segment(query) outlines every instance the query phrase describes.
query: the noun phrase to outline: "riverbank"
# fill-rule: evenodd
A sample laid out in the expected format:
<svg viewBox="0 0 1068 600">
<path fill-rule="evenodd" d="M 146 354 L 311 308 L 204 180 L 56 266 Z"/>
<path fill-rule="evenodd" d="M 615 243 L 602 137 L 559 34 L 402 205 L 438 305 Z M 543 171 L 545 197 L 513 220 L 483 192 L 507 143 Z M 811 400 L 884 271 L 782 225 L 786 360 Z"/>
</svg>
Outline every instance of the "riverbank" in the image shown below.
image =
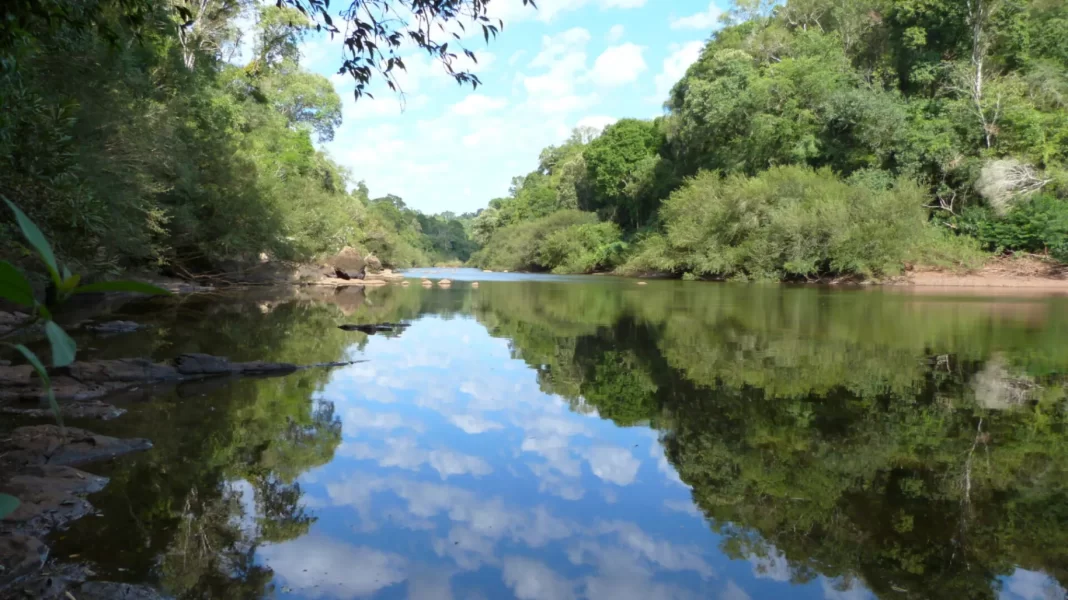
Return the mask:
<svg viewBox="0 0 1068 600">
<path fill-rule="evenodd" d="M 908 286 L 917 286 L 927 288 L 947 287 L 958 288 L 996 288 L 1004 291 L 1025 290 L 1032 292 L 1050 291 L 1068 293 L 1068 266 L 1033 256 L 1001 257 L 992 259 L 978 269 L 958 272 L 922 267 L 917 267 L 909 270 L 903 276 L 884 282 L 889 285 Z"/>
</svg>

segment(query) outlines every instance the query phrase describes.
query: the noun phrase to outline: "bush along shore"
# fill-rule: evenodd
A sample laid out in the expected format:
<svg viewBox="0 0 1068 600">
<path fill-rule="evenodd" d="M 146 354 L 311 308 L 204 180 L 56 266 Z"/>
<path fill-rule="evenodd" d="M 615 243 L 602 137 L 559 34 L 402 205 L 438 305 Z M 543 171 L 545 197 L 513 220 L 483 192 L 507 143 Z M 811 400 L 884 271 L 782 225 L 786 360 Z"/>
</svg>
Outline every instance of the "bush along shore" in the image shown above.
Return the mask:
<svg viewBox="0 0 1068 600">
<path fill-rule="evenodd" d="M 472 236 L 481 246 L 470 262 L 479 268 L 583 273 L 614 270 L 625 273 L 661 272 L 683 277 L 746 280 L 890 280 L 912 266 L 963 272 L 979 269 L 995 255 L 1036 256 L 1053 267 L 1068 257 L 1068 55 L 1061 33 L 1068 24 L 1068 3 L 1039 0 L 905 2 L 893 0 L 790 0 L 781 4 L 738 1 L 665 101 L 665 115 L 652 120 L 623 119 L 601 131 L 579 130 L 562 145 L 545 148 L 535 171 L 515 179 L 509 196 L 492 200 L 471 225 Z"/>
</svg>

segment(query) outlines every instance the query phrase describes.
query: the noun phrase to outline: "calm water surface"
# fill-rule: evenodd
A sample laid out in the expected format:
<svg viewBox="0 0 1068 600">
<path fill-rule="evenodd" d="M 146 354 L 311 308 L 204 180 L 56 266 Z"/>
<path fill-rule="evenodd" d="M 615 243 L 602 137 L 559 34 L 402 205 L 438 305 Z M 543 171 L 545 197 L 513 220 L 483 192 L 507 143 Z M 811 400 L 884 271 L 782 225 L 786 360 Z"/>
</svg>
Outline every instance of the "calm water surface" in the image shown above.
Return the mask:
<svg viewBox="0 0 1068 600">
<path fill-rule="evenodd" d="M 154 450 L 91 469 L 113 478 L 107 490 L 91 498 L 101 513 L 56 536 L 54 555 L 88 561 L 100 578 L 153 584 L 178 598 L 636 600 L 701 599 L 1064 598 L 1068 575 L 1068 441 L 1065 384 L 1068 367 L 1068 304 L 1058 298 L 994 299 L 881 291 L 711 284 L 489 274 L 454 270 L 433 272 L 456 281 L 451 289 L 394 286 L 380 289 L 192 298 L 128 308 L 126 315 L 151 325 L 147 331 L 90 343 L 96 356 L 169 356 L 190 351 L 303 363 L 351 358 L 367 362 L 331 371 L 308 371 L 284 378 L 189 386 L 121 400 L 131 411 L 117 422 L 85 424 L 100 433 L 150 437 Z M 368 336 L 336 329 L 343 322 L 412 321 L 401 336 Z"/>
</svg>

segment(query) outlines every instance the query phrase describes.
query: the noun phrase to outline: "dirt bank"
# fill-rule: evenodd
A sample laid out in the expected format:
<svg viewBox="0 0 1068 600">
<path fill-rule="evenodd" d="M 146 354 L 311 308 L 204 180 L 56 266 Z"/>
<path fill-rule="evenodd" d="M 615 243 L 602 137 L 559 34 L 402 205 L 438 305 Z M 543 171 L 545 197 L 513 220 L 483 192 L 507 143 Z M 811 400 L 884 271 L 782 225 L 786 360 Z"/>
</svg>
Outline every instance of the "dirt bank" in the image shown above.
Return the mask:
<svg viewBox="0 0 1068 600">
<path fill-rule="evenodd" d="M 909 271 L 903 276 L 887 282 L 890 285 L 923 287 L 925 291 L 929 288 L 984 288 L 984 291 L 1011 293 L 1068 294 L 1068 268 L 1064 265 L 1058 264 L 1035 257 L 1016 257 L 996 258 L 977 270 L 959 273 L 931 268 L 917 267 Z"/>
</svg>

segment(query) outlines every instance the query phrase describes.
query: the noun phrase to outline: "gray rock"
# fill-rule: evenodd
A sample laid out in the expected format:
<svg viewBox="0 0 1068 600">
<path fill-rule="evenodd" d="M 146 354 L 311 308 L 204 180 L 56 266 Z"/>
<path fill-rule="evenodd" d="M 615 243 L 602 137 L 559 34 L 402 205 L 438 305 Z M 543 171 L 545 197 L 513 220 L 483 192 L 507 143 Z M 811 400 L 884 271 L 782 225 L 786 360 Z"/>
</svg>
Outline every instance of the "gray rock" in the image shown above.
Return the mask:
<svg viewBox="0 0 1068 600">
<path fill-rule="evenodd" d="M 90 324 L 86 326 L 86 329 L 101 334 L 113 334 L 128 333 L 136 331 L 142 328 L 141 324 L 131 321 L 118 320 L 114 321 Z"/>
<path fill-rule="evenodd" d="M 94 509 L 84 496 L 102 490 L 108 482 L 107 478 L 89 474 L 67 466 L 44 465 L 40 466 L 29 466 L 0 485 L 0 491 L 19 498 L 20 506 L 0 523 L 0 531 L 20 533 L 35 536 L 43 536 L 54 529 L 62 528 L 71 522 L 92 513 Z"/>
<path fill-rule="evenodd" d="M 59 426 L 52 424 L 18 427 L 6 439 L 0 440 L 0 470 L 7 468 L 9 472 L 18 471 L 28 466 L 51 465 L 77 465 L 111 458 L 132 452 L 149 449 L 153 446 L 149 440 L 137 438 L 123 439 L 93 434 L 83 429 L 68 427 L 64 433 Z"/>
<path fill-rule="evenodd" d="M 23 534 L 0 535 L 0 590 L 3 590 L 13 582 L 38 570 L 43 566 L 48 556 L 48 547 L 37 538 Z"/>
<path fill-rule="evenodd" d="M 89 400 L 60 404 L 60 413 L 62 417 L 74 419 L 87 419 L 112 420 L 126 413 L 126 410 L 97 400 Z M 32 407 L 9 406 L 0 408 L 0 413 L 16 415 L 33 418 L 54 418 L 54 413 L 50 407 Z"/>
<path fill-rule="evenodd" d="M 166 600 L 165 596 L 146 586 L 106 582 L 88 582 L 79 586 L 73 595 L 79 600 Z"/>
</svg>

